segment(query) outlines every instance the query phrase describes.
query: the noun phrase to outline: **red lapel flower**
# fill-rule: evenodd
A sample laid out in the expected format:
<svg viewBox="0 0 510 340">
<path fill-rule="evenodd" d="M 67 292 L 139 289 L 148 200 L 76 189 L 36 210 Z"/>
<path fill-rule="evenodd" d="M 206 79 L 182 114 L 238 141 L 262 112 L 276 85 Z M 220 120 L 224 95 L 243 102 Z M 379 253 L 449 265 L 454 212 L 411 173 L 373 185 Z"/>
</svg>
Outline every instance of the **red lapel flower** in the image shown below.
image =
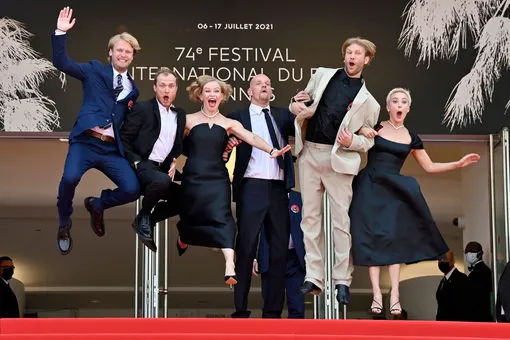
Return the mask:
<svg viewBox="0 0 510 340">
<path fill-rule="evenodd" d="M 131 99 L 128 103 L 128 108 L 131 109 L 133 107 L 134 103 Z"/>
</svg>

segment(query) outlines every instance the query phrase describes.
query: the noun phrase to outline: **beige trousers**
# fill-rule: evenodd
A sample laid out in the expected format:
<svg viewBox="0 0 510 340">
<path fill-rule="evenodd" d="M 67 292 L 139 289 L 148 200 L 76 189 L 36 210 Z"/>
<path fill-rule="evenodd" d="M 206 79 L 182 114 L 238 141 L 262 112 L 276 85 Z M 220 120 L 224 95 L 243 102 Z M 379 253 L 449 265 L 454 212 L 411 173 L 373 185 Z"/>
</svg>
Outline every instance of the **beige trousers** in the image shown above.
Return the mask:
<svg viewBox="0 0 510 340">
<path fill-rule="evenodd" d="M 318 144 L 305 141 L 304 146 L 299 158 L 299 178 L 303 204 L 302 209 L 302 218 L 301 227 L 304 234 L 306 273 L 305 281 L 310 281 L 324 291 L 325 273 L 325 248 L 322 209 L 324 189 L 328 193 L 331 212 L 331 220 L 334 244 L 334 251 L 335 263 L 332 274 L 334 284 L 341 284 L 349 286 L 352 280 L 353 265 L 350 255 L 351 244 L 350 223 L 348 212 L 352 197 L 352 185 L 353 175 L 341 174 L 334 171 L 331 165 L 331 145 Z"/>
</svg>

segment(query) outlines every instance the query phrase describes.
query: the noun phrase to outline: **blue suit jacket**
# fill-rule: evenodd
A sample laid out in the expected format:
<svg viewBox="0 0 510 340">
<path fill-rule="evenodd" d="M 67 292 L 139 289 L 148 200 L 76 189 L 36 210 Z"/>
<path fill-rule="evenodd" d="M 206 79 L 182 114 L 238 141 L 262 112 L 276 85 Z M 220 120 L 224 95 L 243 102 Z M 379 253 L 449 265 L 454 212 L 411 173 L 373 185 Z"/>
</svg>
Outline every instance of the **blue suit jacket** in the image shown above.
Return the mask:
<svg viewBox="0 0 510 340">
<path fill-rule="evenodd" d="M 124 151 L 119 132 L 120 128 L 129 109 L 128 104 L 131 100 L 134 104 L 138 97 L 139 93 L 134 81 L 130 78 L 133 88 L 131 92 L 123 99 L 117 102 L 114 97 L 113 86 L 113 68 L 111 64 L 102 64 L 96 60 L 91 61 L 87 63 L 76 63 L 67 56 L 66 45 L 67 34 L 59 35 L 52 34 L 53 56 L 53 65 L 62 72 L 81 81 L 83 89 L 83 99 L 81 108 L 74 126 L 69 137 L 71 143 L 75 137 L 96 126 L 104 126 L 113 121 L 113 126 L 117 144 L 120 153 L 124 157 Z"/>
<path fill-rule="evenodd" d="M 300 226 L 302 217 L 301 211 L 302 207 L 301 193 L 292 190 L 289 194 L 289 209 L 291 230 L 291 234 L 294 244 L 296 252 L 303 270 L 305 270 L 305 264 L 304 260 L 305 256 L 305 251 L 303 239 L 303 233 Z M 269 268 L 269 247 L 265 235 L 264 228 L 261 229 L 257 260 L 258 264 L 259 273 L 267 272 Z"/>
</svg>

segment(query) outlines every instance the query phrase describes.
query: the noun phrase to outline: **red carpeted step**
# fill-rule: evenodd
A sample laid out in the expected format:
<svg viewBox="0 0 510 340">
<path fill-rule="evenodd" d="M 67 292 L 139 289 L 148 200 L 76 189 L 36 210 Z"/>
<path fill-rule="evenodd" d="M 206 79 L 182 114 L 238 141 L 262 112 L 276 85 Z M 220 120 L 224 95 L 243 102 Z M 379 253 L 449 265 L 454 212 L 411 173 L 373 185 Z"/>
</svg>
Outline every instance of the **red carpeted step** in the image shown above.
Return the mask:
<svg viewBox="0 0 510 340">
<path fill-rule="evenodd" d="M 364 320 L 293 320 L 283 319 L 279 320 L 269 319 L 216 319 L 212 318 L 196 319 L 187 318 L 183 319 L 132 319 L 128 318 L 106 319 L 0 319 L 0 334 L 49 334 L 53 335 L 58 334 L 121 334 L 125 336 L 143 333 L 146 337 L 158 334 L 179 333 L 194 336 L 200 334 L 209 338 L 215 334 L 222 337 L 234 338 L 239 334 L 243 334 L 243 339 L 247 337 L 255 339 L 273 337 L 278 334 L 288 336 L 295 334 L 306 336 L 335 335 L 364 336 L 358 339 L 377 336 L 404 337 L 416 339 L 416 335 L 426 338 L 450 338 L 467 337 L 493 339 L 508 339 L 510 335 L 510 324 L 438 322 L 430 321 L 386 321 Z"/>
<path fill-rule="evenodd" d="M 459 333 L 459 337 L 430 337 L 417 335 L 415 336 L 404 336 L 384 335 L 376 336 L 372 335 L 368 336 L 350 335 L 306 335 L 284 334 L 272 334 L 268 335 L 244 334 L 181 334 L 177 333 L 165 334 L 152 334 L 149 336 L 145 333 L 136 333 L 132 334 L 50 334 L 38 335 L 34 334 L 26 335 L 20 334 L 0 335 L 0 340 L 48 340 L 52 339 L 59 340 L 122 340 L 132 340 L 151 339 L 161 340 L 165 339 L 192 340 L 224 340 L 233 339 L 254 340 L 269 339 L 284 340 L 316 340 L 314 339 L 323 340 L 410 340 L 488 340 L 492 338 L 468 337 L 462 337 Z"/>
</svg>

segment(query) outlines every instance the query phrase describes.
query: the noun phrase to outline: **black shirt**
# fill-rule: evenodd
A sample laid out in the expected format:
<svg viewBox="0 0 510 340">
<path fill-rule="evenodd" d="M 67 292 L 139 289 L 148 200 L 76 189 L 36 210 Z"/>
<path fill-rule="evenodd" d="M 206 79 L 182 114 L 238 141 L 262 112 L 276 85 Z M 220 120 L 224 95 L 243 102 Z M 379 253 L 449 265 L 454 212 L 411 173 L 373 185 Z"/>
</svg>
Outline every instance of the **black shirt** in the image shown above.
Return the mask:
<svg viewBox="0 0 510 340">
<path fill-rule="evenodd" d="M 343 69 L 337 71 L 335 75 L 330 80 L 320 100 L 315 113 L 308 123 L 305 140 L 315 143 L 333 145 L 341 123 L 344 118 L 349 106 L 354 100 L 362 86 L 362 78 L 350 78 Z"/>
</svg>

